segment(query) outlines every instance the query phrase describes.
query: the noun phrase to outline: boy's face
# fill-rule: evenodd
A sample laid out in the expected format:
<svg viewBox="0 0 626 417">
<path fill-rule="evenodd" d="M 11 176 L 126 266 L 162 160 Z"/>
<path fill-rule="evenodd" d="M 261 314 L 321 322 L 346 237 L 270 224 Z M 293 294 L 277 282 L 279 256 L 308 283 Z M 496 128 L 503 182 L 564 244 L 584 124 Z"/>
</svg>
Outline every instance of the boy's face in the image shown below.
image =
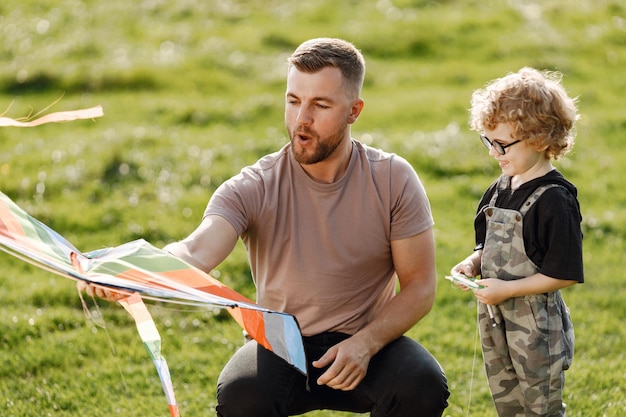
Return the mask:
<svg viewBox="0 0 626 417">
<path fill-rule="evenodd" d="M 493 146 L 488 153 L 497 160 L 503 174 L 511 177 L 515 177 L 522 183 L 526 182 L 537 177 L 545 174 L 545 169 L 550 166 L 550 161 L 545 158 L 544 152 L 539 151 L 530 145 L 523 137 L 520 142 L 505 148 L 505 155 L 499 154 Z M 512 136 L 513 128 L 509 123 L 499 123 L 494 130 L 484 130 L 485 136 L 492 142 L 496 142 L 504 146 L 514 143 L 518 140 Z"/>
</svg>

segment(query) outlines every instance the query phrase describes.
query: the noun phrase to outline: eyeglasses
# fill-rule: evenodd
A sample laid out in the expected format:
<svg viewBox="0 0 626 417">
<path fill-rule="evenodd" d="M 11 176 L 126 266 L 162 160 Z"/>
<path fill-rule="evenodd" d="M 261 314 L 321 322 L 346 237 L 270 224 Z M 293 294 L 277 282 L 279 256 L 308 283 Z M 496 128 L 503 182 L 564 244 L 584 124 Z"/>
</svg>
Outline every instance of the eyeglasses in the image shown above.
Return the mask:
<svg viewBox="0 0 626 417">
<path fill-rule="evenodd" d="M 521 140 L 517 140 L 511 143 L 504 145 L 496 141 L 492 141 L 484 134 L 480 134 L 480 139 L 487 149 L 491 150 L 492 146 L 499 154 L 504 155 L 506 152 L 506 148 L 507 148 L 521 142 Z"/>
</svg>

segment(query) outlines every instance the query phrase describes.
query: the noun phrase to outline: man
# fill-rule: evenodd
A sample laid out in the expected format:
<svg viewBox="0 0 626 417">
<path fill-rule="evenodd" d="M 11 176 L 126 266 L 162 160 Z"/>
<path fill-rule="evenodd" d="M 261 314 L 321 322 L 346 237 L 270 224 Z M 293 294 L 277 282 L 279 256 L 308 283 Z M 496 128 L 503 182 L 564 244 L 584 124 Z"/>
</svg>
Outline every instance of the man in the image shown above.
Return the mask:
<svg viewBox="0 0 626 417">
<path fill-rule="evenodd" d="M 207 272 L 226 259 L 240 236 L 246 245 L 257 292 L 257 303 L 266 308 L 293 314 L 302 328 L 308 369 L 308 378 L 252 340 L 237 351 L 219 376 L 217 414 L 222 417 L 287 416 L 318 409 L 370 412 L 372 416 L 440 416 L 447 405 L 448 392 L 445 374 L 433 356 L 418 343 L 402 335 L 431 310 L 436 290 L 435 253 L 430 206 L 421 183 L 412 167 L 402 158 L 369 147 L 351 139 L 351 125 L 357 120 L 365 104 L 360 97 L 365 68 L 363 56 L 353 45 L 343 40 L 323 38 L 303 42 L 289 59 L 286 96 L 285 123 L 291 141 L 279 151 L 266 156 L 221 185 L 209 201 L 202 223 L 190 236 L 164 249 Z M 396 278 L 401 288 L 396 296 Z"/>
</svg>

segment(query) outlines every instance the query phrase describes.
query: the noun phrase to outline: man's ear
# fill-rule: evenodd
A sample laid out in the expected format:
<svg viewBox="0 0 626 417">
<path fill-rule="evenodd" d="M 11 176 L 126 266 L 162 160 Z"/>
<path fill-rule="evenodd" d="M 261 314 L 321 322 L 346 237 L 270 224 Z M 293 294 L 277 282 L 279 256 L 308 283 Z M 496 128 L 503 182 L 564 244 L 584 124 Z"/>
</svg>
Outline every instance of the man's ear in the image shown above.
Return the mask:
<svg viewBox="0 0 626 417">
<path fill-rule="evenodd" d="M 359 98 L 354 100 L 351 107 L 350 112 L 347 119 L 347 123 L 349 124 L 353 124 L 358 118 L 364 106 L 364 100 Z"/>
</svg>

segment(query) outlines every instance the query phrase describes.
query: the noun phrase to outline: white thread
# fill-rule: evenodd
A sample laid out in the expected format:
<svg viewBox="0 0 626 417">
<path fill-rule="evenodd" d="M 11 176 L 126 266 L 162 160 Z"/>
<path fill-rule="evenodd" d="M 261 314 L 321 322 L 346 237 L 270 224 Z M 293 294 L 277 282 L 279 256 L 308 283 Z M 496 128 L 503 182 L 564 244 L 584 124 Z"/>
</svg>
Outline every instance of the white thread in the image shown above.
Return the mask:
<svg viewBox="0 0 626 417">
<path fill-rule="evenodd" d="M 121 379 L 124 390 L 131 411 L 131 415 L 136 416 L 136 413 L 130 397 L 130 391 L 123 374 L 114 345 L 107 328 L 102 312 L 101 312 L 94 296 L 91 296 L 96 312 L 96 316 L 90 311 L 83 297 L 82 292 L 78 289 L 79 298 L 80 298 L 85 317 L 97 326 L 103 329 L 114 357 L 114 361 Z"/>
<path fill-rule="evenodd" d="M 477 353 L 479 337 L 479 327 L 480 323 L 478 318 L 478 314 L 477 312 L 476 327 L 476 332 L 474 349 L 470 379 L 469 393 L 468 397 L 467 410 L 466 417 L 470 417 L 470 411 L 472 398 L 474 378 L 475 374 L 475 369 Z"/>
</svg>

